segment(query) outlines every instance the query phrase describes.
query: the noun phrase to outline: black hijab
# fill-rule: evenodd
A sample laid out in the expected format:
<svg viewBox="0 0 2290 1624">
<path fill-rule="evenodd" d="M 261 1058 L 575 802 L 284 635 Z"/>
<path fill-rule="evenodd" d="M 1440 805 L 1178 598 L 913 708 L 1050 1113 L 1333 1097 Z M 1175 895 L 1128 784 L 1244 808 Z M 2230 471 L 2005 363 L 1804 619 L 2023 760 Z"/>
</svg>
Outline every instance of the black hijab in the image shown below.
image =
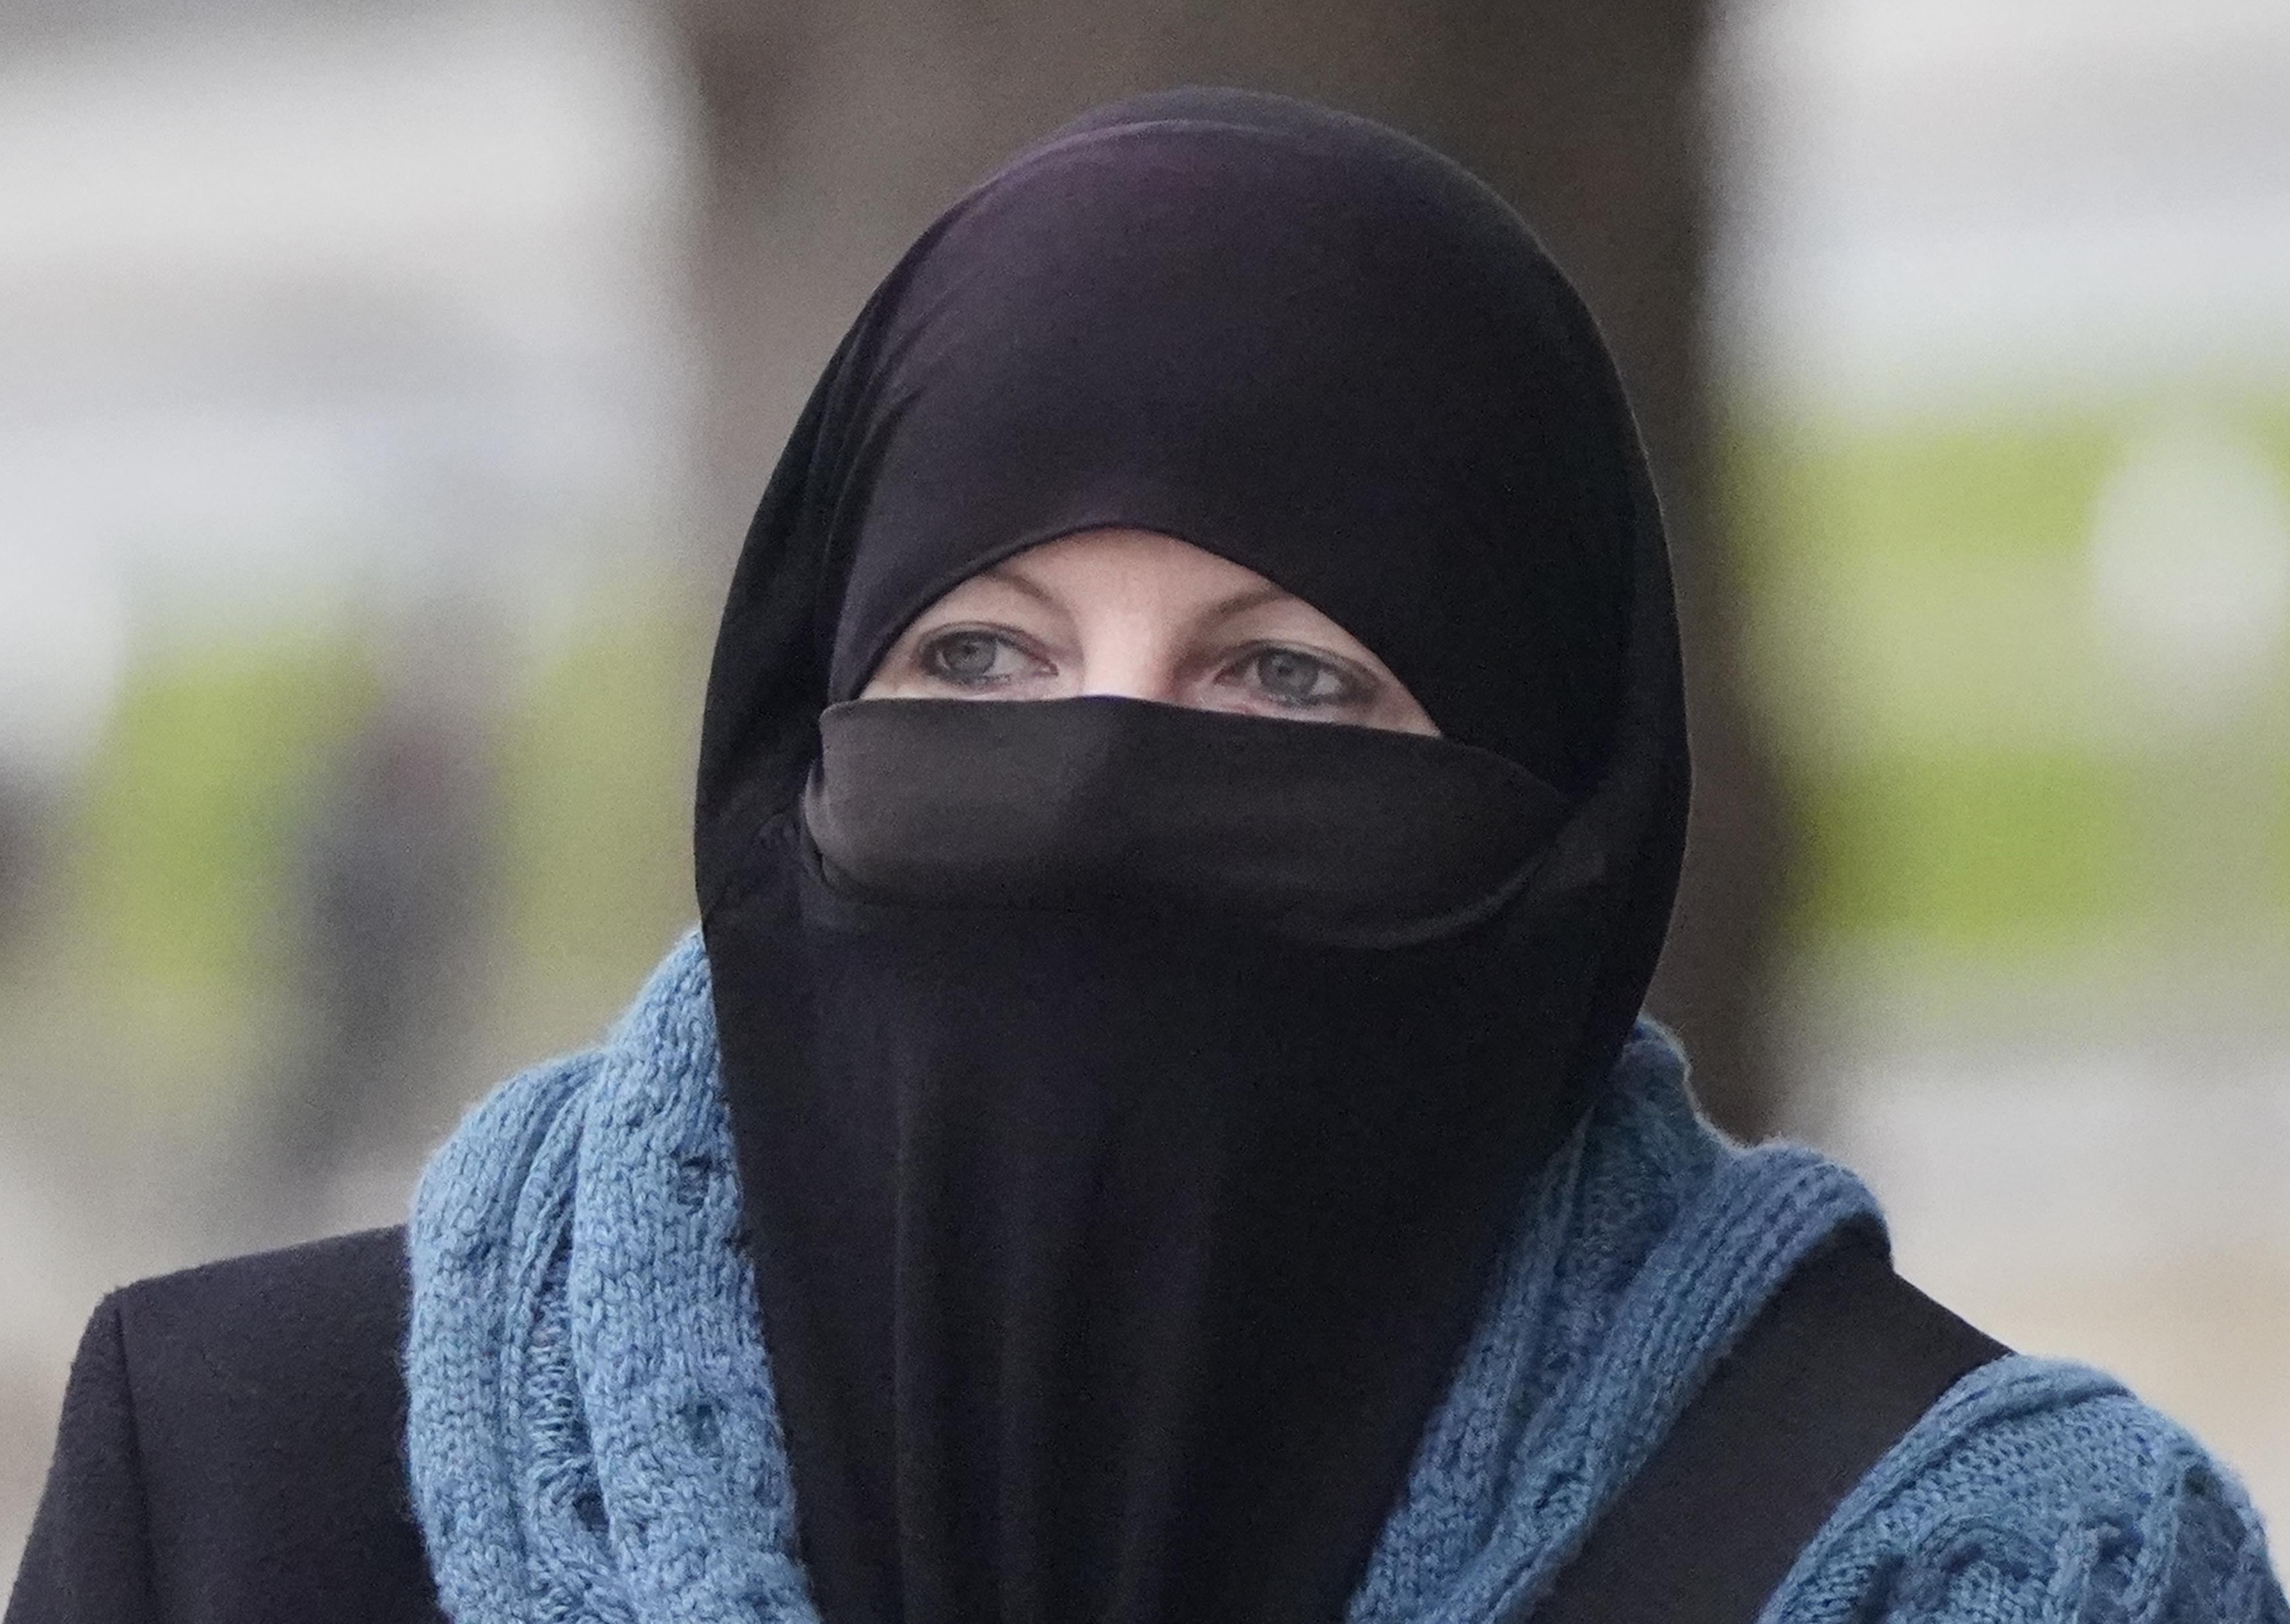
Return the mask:
<svg viewBox="0 0 2290 1624">
<path fill-rule="evenodd" d="M 1512 212 L 1454 164 L 1376 124 L 1263 95 L 1180 91 L 1103 108 L 1009 164 L 935 222 L 873 295 L 818 385 L 765 494 L 733 580 L 706 700 L 696 866 L 764 1325 L 786 1426 L 808 1572 L 829 1624 L 1129 1624 L 1339 1619 L 1445 1380 L 1525 1179 L 1581 1115 L 1637 1012 L 1664 932 L 1682 846 L 1687 770 L 1672 603 L 1661 526 L 1628 411 L 1591 320 Z M 1027 704 L 853 700 L 905 624 L 958 580 L 1036 542 L 1117 524 L 1170 533 L 1256 571 L 1311 603 L 1372 647 L 1429 712 L 1441 740 L 1100 699 Z"/>
</svg>

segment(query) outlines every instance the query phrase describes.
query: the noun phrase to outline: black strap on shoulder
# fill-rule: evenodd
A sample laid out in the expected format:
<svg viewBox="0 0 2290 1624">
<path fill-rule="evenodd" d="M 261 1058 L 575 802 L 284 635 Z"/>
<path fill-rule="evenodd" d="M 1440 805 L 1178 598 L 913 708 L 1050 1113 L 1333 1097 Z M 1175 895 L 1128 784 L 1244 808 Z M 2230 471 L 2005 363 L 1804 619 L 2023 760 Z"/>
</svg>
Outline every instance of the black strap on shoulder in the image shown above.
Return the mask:
<svg viewBox="0 0 2290 1624">
<path fill-rule="evenodd" d="M 2009 1351 L 1899 1278 L 1873 1228 L 1854 1226 L 1813 1255 L 1782 1285 L 1692 1401 L 1642 1470 L 1614 1500 L 1533 1617 L 1533 1624 L 1751 1624 L 1798 1554 L 1854 1486 L 1958 1378 Z"/>
</svg>

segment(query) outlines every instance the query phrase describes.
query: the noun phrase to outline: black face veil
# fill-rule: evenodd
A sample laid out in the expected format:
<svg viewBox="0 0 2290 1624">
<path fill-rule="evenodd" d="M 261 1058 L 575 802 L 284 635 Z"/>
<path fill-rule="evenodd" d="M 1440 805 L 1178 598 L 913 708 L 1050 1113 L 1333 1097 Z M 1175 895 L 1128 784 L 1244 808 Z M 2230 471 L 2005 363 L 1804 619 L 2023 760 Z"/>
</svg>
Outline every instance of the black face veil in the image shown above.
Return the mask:
<svg viewBox="0 0 2290 1624">
<path fill-rule="evenodd" d="M 1682 846 L 1687 770 L 1670 589 L 1661 528 L 1626 406 L 1589 317 L 1511 212 L 1454 165 L 1379 126 L 1265 96 L 1189 91 L 1103 109 L 1011 164 L 941 218 L 876 292 L 815 390 L 763 499 L 733 582 L 708 692 L 697 814 L 698 881 L 758 1284 L 815 1596 L 830 1624 L 1118 1624 L 1339 1619 L 1444 1384 L 1525 1178 L 1581 1115 L 1636 1015 L 1664 932 Z M 1101 699 L 1007 705 L 853 700 L 911 616 L 969 573 L 1032 544 L 1105 525 L 1163 531 L 1253 569 L 1312 603 L 1376 651 L 1441 726 L 1440 740 Z"/>
</svg>

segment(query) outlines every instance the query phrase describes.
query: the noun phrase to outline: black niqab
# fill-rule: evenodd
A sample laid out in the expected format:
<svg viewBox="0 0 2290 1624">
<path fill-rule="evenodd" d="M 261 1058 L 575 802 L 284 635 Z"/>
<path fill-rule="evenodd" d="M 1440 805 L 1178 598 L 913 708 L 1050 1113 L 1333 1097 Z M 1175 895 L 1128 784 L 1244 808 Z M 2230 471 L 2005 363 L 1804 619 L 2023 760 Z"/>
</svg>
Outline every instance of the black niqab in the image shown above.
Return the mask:
<svg viewBox="0 0 2290 1624">
<path fill-rule="evenodd" d="M 1105 108 L 1012 163 L 941 217 L 877 291 L 818 385 L 765 495 L 734 580 L 708 692 L 697 820 L 698 879 L 765 1336 L 785 1422 L 808 1572 L 829 1624 L 1325 1623 L 1341 1617 L 1444 1385 L 1526 1177 L 1581 1115 L 1626 1036 L 1661 947 L 1683 842 L 1685 751 L 1667 558 L 1631 422 L 1592 322 L 1513 213 L 1453 164 L 1371 123 L 1243 92 L 1180 92 Z M 1440 725 L 1443 739 L 1177 710 L 1136 701 L 850 701 L 909 620 L 961 579 L 1029 545 L 1104 525 L 1165 532 L 1257 571 L 1316 605 L 1376 651 Z"/>
</svg>

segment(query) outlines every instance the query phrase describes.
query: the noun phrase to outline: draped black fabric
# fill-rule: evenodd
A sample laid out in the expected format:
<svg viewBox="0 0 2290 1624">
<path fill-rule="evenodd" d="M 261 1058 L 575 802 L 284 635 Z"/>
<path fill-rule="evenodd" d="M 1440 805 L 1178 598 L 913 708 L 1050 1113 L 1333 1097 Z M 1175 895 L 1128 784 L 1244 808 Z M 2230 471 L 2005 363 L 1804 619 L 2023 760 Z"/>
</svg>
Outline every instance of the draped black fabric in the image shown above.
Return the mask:
<svg viewBox="0 0 2290 1624">
<path fill-rule="evenodd" d="M 1275 97 L 1181 91 L 1104 108 L 1010 164 L 933 224 L 871 298 L 819 384 L 770 483 L 734 577 L 709 687 L 696 820 L 698 879 L 753 1251 L 813 1586 L 830 1624 L 1334 1620 L 1362 1571 L 1469 1323 L 1525 1179 L 1578 1118 L 1616 1054 L 1653 972 L 1677 875 L 1688 780 L 1673 615 L 1662 533 L 1628 411 L 1590 318 L 1514 213 L 1455 165 L 1381 127 Z M 1106 525 L 1165 532 L 1254 570 L 1310 602 L 1373 648 L 1439 724 L 1439 740 L 1098 699 L 1013 705 L 853 699 L 907 621 L 962 578 L 1027 546 Z"/>
<path fill-rule="evenodd" d="M 821 718 L 822 756 L 805 800 L 805 824 L 827 872 L 847 894 L 917 904 L 1210 915 L 1306 940 L 1393 946 L 1447 935 L 1496 911 L 1522 872 L 1521 861 L 1565 822 L 1565 799 L 1501 756 L 1396 731 L 1286 725 L 1109 697 L 1042 704 L 978 706 L 936 700 L 865 700 L 832 707 Z"/>
</svg>

